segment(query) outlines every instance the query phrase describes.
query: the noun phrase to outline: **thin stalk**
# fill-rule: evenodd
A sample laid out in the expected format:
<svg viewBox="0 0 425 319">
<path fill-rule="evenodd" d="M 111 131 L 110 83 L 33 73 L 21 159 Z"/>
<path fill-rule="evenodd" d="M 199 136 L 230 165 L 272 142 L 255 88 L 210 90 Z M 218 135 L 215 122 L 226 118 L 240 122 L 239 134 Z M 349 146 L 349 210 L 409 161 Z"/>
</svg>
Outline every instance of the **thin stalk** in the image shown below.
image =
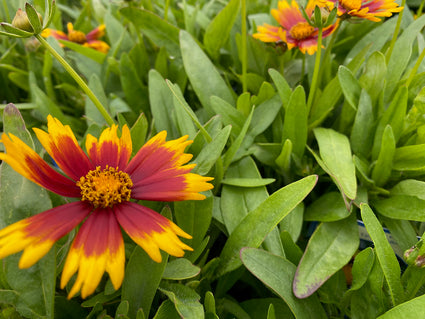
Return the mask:
<svg viewBox="0 0 425 319">
<path fill-rule="evenodd" d="M 307 105 L 307 114 L 309 114 L 312 104 L 314 100 L 315 93 L 318 85 L 318 78 L 320 66 L 321 59 L 322 41 L 322 28 L 319 28 L 319 31 L 317 45 L 317 49 L 315 63 L 313 74 L 312 81 L 308 98 Z"/>
<path fill-rule="evenodd" d="M 339 23 L 333 33 L 327 46 L 326 47 L 323 57 L 323 67 L 320 68 L 318 78 L 319 82 L 321 82 L 323 77 L 324 70 L 325 68 L 324 67 L 327 63 L 329 57 L 338 32 L 339 31 L 340 23 Z"/>
<path fill-rule="evenodd" d="M 422 15 L 423 8 L 424 6 L 425 0 L 422 0 L 420 5 L 417 11 L 416 16 L 419 17 Z"/>
<path fill-rule="evenodd" d="M 417 60 L 412 70 L 406 83 L 406 86 L 409 87 L 409 86 L 417 72 L 421 63 L 425 56 L 425 50 L 423 50 Z"/>
<path fill-rule="evenodd" d="M 6 0 L 3 0 L 3 5 L 5 12 L 5 21 L 11 21 L 11 19 L 8 6 Z"/>
<path fill-rule="evenodd" d="M 170 0 L 166 0 L 164 15 L 164 20 L 167 21 L 168 17 L 168 13 L 170 2 Z"/>
<path fill-rule="evenodd" d="M 91 100 L 109 125 L 111 126 L 114 124 L 114 120 L 112 118 L 98 99 L 92 91 L 84 81 L 77 73 L 55 49 L 49 45 L 47 41 L 39 34 L 34 35 L 41 44 L 60 62 L 65 69 L 77 83 L 80 87 L 86 94 Z"/>
<path fill-rule="evenodd" d="M 246 14 L 247 14 L 246 9 L 246 0 L 241 0 L 241 31 L 242 35 L 241 42 L 242 56 L 241 54 L 242 64 L 242 84 L 243 92 L 247 92 L 247 36 L 246 38 L 247 33 Z"/>
<path fill-rule="evenodd" d="M 404 9 L 399 13 L 398 17 L 394 33 L 388 50 L 386 54 L 386 62 L 388 66 L 388 63 L 392 54 L 393 48 L 394 50 L 395 43 L 397 39 L 401 26 L 402 16 L 403 18 Z M 404 7 L 405 7 L 406 1 L 407 0 L 402 0 L 402 2 L 401 6 Z"/>
</svg>

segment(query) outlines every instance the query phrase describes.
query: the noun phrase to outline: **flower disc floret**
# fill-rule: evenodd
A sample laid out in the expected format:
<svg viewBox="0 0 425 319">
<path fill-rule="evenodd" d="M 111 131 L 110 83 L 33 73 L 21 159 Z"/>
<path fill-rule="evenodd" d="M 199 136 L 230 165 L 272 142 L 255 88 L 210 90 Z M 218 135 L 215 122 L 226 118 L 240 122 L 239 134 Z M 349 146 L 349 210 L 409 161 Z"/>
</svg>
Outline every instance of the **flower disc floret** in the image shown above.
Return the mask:
<svg viewBox="0 0 425 319">
<path fill-rule="evenodd" d="M 299 40 L 302 40 L 307 38 L 313 34 L 315 30 L 313 26 L 310 25 L 306 22 L 300 22 L 293 26 L 290 30 L 289 32 L 292 38 Z"/>
<path fill-rule="evenodd" d="M 348 10 L 358 10 L 360 9 L 362 4 L 362 0 L 341 0 L 340 3 L 341 6 Z"/>
<path fill-rule="evenodd" d="M 86 35 L 82 32 L 77 30 L 73 30 L 68 33 L 69 42 L 70 41 L 80 44 L 83 44 L 87 42 Z"/>
<path fill-rule="evenodd" d="M 107 166 L 105 169 L 101 170 L 100 166 L 97 166 L 95 170 L 91 170 L 77 182 L 77 186 L 81 188 L 81 200 L 90 202 L 95 208 L 99 207 L 106 208 L 130 200 L 131 196 L 131 188 L 133 185 L 131 179 L 127 173 L 120 171 L 116 168 Z"/>
</svg>

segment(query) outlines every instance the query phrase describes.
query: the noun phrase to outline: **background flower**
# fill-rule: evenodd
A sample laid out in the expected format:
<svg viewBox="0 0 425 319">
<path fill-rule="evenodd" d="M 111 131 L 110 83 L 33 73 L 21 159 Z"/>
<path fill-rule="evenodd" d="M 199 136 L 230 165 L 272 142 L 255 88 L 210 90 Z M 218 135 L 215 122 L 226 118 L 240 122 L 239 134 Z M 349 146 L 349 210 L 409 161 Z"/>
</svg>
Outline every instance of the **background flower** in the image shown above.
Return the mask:
<svg viewBox="0 0 425 319">
<path fill-rule="evenodd" d="M 286 0 L 283 0 L 278 2 L 278 9 L 272 9 L 271 13 L 280 26 L 278 27 L 266 24 L 258 27 L 258 33 L 253 34 L 253 37 L 265 42 L 277 42 L 282 41 L 286 43 L 289 49 L 296 47 L 298 47 L 304 55 L 306 52 L 311 55 L 317 51 L 318 28 L 310 25 L 304 17 L 296 1 L 292 1 L 290 5 Z M 336 28 L 337 24 L 332 25 L 323 29 L 322 37 L 324 38 L 330 35 Z M 308 16 L 310 17 L 316 4 L 315 0 L 310 0 L 305 10 Z"/>
<path fill-rule="evenodd" d="M 65 40 L 77 43 L 87 47 L 89 47 L 101 52 L 107 53 L 110 47 L 105 41 L 98 40 L 105 35 L 105 25 L 103 24 L 86 34 L 81 31 L 75 30 L 72 23 L 68 22 L 67 27 L 68 33 L 66 34 L 62 31 L 47 28 L 40 34 L 44 37 L 52 36 L 59 40 Z"/>
<path fill-rule="evenodd" d="M 338 1 L 338 15 L 344 18 L 348 18 L 352 16 L 367 19 L 371 21 L 377 22 L 381 21 L 381 17 L 390 17 L 394 13 L 400 12 L 403 8 L 398 5 L 394 0 L 327 0 L 318 0 L 321 4 L 326 6 L 332 9 Z"/>
</svg>

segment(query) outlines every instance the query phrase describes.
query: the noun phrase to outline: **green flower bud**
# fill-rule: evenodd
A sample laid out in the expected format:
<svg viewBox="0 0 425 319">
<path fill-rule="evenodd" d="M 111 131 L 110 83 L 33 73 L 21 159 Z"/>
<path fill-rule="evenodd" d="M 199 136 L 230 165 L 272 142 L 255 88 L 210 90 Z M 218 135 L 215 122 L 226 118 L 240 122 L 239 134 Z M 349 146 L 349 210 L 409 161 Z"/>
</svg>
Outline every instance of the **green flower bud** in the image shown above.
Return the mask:
<svg viewBox="0 0 425 319">
<path fill-rule="evenodd" d="M 19 29 L 29 32 L 33 32 L 33 29 L 30 23 L 26 12 L 23 11 L 19 8 L 13 20 L 12 21 L 12 26 L 13 26 Z"/>
<path fill-rule="evenodd" d="M 34 32 L 33 28 L 28 18 L 27 13 L 20 9 L 19 8 L 12 22 L 12 26 L 16 27 L 16 28 L 29 32 Z M 41 15 L 37 12 L 41 25 L 42 23 L 43 19 Z"/>
</svg>

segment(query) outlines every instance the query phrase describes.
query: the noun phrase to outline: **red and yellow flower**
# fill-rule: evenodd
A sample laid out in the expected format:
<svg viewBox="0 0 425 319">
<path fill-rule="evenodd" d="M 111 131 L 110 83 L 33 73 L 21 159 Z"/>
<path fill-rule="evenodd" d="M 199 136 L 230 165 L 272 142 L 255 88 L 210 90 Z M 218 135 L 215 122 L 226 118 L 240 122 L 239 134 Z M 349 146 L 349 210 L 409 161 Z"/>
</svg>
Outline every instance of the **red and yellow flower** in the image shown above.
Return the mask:
<svg viewBox="0 0 425 319">
<path fill-rule="evenodd" d="M 393 0 L 318 0 L 322 5 L 327 7 L 331 10 L 334 8 L 336 3 L 338 2 L 338 8 L 337 14 L 342 18 L 356 17 L 371 20 L 369 21 L 380 22 L 382 17 L 390 17 L 393 13 L 397 13 L 403 10 L 403 7 L 401 7 Z"/>
<path fill-rule="evenodd" d="M 253 34 L 253 37 L 265 42 L 279 42 L 284 41 L 287 45 L 288 49 L 298 47 L 302 53 L 314 54 L 317 50 L 317 41 L 319 32 L 318 28 L 314 27 L 307 22 L 302 13 L 296 1 L 293 0 L 290 5 L 286 0 L 282 0 L 278 2 L 278 9 L 272 9 L 271 13 L 274 18 L 279 24 L 279 26 L 274 26 L 267 24 L 258 27 L 258 33 Z M 307 5 L 305 12 L 309 17 L 312 15 L 314 8 L 317 4 L 315 0 L 310 0 Z M 337 23 L 323 29 L 322 37 L 324 38 L 330 35 L 336 28 Z"/>
<path fill-rule="evenodd" d="M 105 25 L 101 25 L 87 34 L 85 34 L 81 31 L 75 30 L 72 23 L 68 23 L 67 26 L 68 33 L 66 34 L 62 31 L 47 28 L 42 31 L 41 35 L 46 38 L 51 36 L 59 40 L 64 40 L 69 41 L 80 44 L 84 46 L 92 48 L 103 53 L 107 53 L 110 47 L 105 41 L 98 40 L 105 35 Z"/>
<path fill-rule="evenodd" d="M 160 248 L 171 255 L 179 257 L 184 256 L 184 250 L 192 250 L 177 237 L 192 238 L 171 221 L 151 209 L 138 204 L 130 199 L 160 201 L 203 200 L 205 196 L 199 193 L 211 189 L 210 178 L 191 173 L 196 164 L 185 164 L 192 158 L 191 154 L 184 153 L 185 148 L 193 141 L 187 141 L 187 136 L 174 140 L 166 141 L 166 132 L 164 131 L 151 138 L 131 160 L 132 146 L 130 132 L 127 126 L 122 127 L 122 135 L 118 137 L 116 124 L 104 130 L 98 139 L 91 135 L 87 136 L 85 145 L 87 154 L 80 147 L 70 127 L 49 115 L 48 120 L 48 133 L 39 129 L 34 129 L 36 136 L 64 174 L 54 169 L 33 150 L 13 134 L 2 134 L 1 141 L 5 145 L 6 153 L 0 153 L 0 158 L 23 176 L 52 192 L 67 197 L 80 199 L 46 211 L 15 223 L 0 230 L 0 259 L 23 250 L 19 264 L 19 268 L 27 268 L 32 266 L 50 250 L 54 243 L 79 225 L 82 224 L 70 248 L 64 267 L 61 279 L 62 289 L 78 270 L 78 275 L 69 293 L 69 299 L 80 291 L 83 298 L 93 293 L 100 281 L 104 272 L 108 272 L 114 287 L 118 289 L 123 282 L 125 261 L 124 246 L 121 228 L 156 262 L 161 262 Z"/>
</svg>

